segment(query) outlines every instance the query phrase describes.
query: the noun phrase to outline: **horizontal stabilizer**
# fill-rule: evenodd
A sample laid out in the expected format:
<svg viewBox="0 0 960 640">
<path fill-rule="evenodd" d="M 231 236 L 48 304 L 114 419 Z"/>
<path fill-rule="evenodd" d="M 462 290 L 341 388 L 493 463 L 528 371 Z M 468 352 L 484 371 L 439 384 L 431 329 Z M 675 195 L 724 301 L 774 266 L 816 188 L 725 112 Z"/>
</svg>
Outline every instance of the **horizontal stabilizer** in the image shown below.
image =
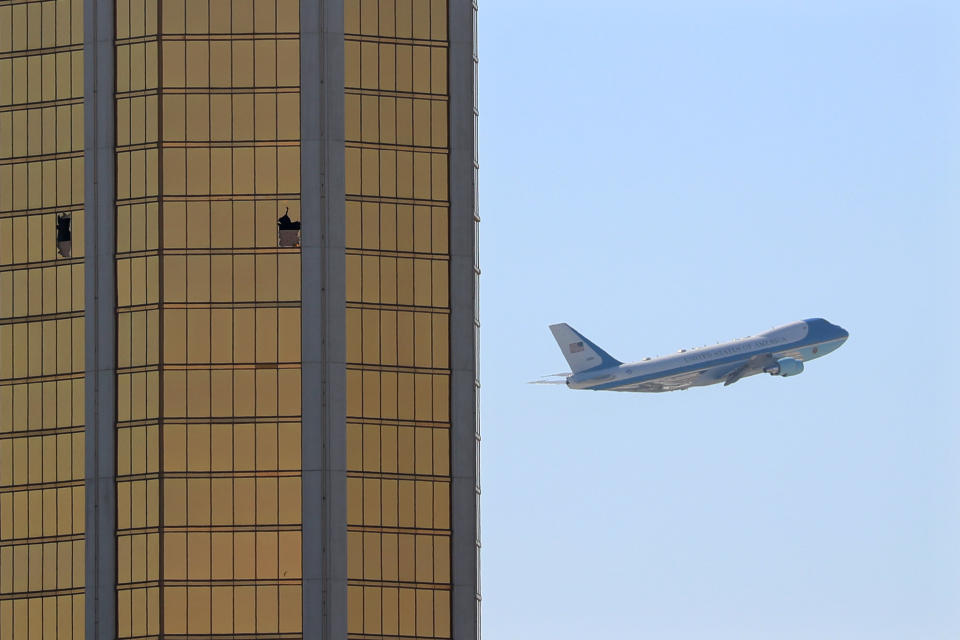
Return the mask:
<svg viewBox="0 0 960 640">
<path fill-rule="evenodd" d="M 571 372 L 563 372 L 559 373 L 543 375 L 540 379 L 528 382 L 528 384 L 566 384 L 566 378 L 570 376 Z M 559 380 L 555 378 L 561 378 Z"/>
</svg>

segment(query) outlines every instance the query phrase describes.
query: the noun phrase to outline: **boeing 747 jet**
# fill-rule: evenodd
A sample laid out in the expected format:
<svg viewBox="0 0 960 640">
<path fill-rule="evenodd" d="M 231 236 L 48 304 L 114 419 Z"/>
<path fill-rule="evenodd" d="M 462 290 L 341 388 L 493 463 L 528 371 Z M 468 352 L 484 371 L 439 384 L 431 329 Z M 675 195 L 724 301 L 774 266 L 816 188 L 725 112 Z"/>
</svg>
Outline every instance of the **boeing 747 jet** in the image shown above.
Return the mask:
<svg viewBox="0 0 960 640">
<path fill-rule="evenodd" d="M 762 373 L 785 377 L 800 374 L 804 369 L 804 362 L 824 356 L 840 347 L 850 336 L 846 330 L 821 318 L 814 318 L 783 325 L 749 337 L 706 347 L 683 349 L 673 354 L 625 364 L 614 358 L 581 334 L 565 323 L 551 325 L 550 329 L 571 368 L 570 374 L 557 374 L 570 389 L 606 390 L 638 392 L 664 392 L 722 383 L 727 386 L 746 377 Z"/>
</svg>

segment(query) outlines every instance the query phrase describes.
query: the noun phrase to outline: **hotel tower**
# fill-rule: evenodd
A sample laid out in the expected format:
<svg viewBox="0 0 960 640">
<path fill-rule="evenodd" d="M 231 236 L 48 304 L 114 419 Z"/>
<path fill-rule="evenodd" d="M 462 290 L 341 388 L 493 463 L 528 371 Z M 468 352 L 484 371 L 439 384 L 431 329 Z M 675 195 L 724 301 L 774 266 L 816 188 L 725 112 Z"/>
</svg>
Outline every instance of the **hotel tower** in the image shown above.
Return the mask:
<svg viewBox="0 0 960 640">
<path fill-rule="evenodd" d="M 476 3 L 466 0 L 0 0 L 0 640 L 227 639 L 477 639 L 479 635 L 479 515 L 477 376 Z"/>
</svg>

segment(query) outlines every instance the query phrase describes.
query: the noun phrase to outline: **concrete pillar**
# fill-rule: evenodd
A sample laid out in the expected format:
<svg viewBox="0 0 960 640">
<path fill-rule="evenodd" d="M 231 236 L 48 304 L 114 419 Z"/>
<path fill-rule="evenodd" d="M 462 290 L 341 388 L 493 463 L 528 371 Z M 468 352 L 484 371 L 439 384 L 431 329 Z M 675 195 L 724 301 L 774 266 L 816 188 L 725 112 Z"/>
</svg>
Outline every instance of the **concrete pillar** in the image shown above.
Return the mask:
<svg viewBox="0 0 960 640">
<path fill-rule="evenodd" d="M 301 128 L 302 382 L 303 638 L 344 640 L 347 635 L 347 600 L 345 342 L 344 98 L 343 3 L 337 0 L 301 1 Z"/>
<path fill-rule="evenodd" d="M 451 353 L 452 378 L 451 382 L 452 564 L 452 633 L 454 640 L 475 639 L 479 637 L 479 482 L 478 471 L 479 436 L 477 398 L 477 351 L 476 284 L 478 273 L 476 266 L 476 229 L 477 225 L 476 172 L 475 2 L 471 0 L 449 0 L 450 221 Z"/>
<path fill-rule="evenodd" d="M 114 0 L 84 0 L 85 226 L 85 433 L 86 542 L 85 553 L 86 616 L 85 625 L 87 640 L 113 640 L 116 636 L 116 496 L 115 473 L 116 337 L 114 254 L 115 245 Z"/>
</svg>

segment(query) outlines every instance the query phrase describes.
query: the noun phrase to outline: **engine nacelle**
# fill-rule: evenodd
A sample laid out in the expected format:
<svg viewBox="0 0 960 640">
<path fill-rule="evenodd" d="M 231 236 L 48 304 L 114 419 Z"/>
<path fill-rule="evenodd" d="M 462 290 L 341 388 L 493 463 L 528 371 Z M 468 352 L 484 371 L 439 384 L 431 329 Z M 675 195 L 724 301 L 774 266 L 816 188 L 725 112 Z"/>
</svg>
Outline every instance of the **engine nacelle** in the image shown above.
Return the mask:
<svg viewBox="0 0 960 640">
<path fill-rule="evenodd" d="M 765 368 L 764 371 L 772 375 L 777 375 L 785 377 L 801 374 L 804 369 L 804 365 L 802 361 L 792 358 L 781 358 L 775 363 Z"/>
</svg>

